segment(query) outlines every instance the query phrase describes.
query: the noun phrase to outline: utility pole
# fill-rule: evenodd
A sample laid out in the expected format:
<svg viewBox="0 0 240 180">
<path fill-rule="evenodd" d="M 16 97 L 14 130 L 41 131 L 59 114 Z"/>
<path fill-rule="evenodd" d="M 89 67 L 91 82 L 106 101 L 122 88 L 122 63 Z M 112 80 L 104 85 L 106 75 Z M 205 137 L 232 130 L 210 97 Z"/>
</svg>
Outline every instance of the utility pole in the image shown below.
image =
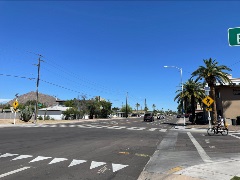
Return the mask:
<svg viewBox="0 0 240 180">
<path fill-rule="evenodd" d="M 128 116 L 127 103 L 127 99 L 128 93 L 127 91 L 126 98 L 126 119 Z"/>
<path fill-rule="evenodd" d="M 38 73 L 36 85 L 36 102 L 35 111 L 35 115 L 34 119 L 35 121 L 35 125 L 37 123 L 38 109 L 38 91 L 40 76 L 40 67 L 41 61 L 44 61 L 40 59 L 42 58 L 40 57 L 44 57 L 41 55 L 39 55 L 38 62 L 37 67 L 38 65 Z"/>
</svg>

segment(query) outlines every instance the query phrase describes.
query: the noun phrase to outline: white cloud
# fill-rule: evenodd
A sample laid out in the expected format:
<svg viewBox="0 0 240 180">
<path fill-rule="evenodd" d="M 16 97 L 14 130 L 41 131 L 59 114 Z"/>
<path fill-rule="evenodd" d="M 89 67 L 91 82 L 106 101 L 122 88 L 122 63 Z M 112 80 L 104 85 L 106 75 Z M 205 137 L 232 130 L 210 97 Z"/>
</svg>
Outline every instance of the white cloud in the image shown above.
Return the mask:
<svg viewBox="0 0 240 180">
<path fill-rule="evenodd" d="M 0 99 L 0 103 L 6 103 L 12 99 Z"/>
</svg>

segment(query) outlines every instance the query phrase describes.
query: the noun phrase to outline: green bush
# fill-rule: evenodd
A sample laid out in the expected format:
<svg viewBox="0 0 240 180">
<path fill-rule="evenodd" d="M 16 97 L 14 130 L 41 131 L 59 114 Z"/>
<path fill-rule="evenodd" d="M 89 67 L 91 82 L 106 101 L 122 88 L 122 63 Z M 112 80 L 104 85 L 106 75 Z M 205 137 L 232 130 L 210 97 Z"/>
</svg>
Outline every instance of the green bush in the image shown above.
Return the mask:
<svg viewBox="0 0 240 180">
<path fill-rule="evenodd" d="M 21 109 L 20 116 L 19 115 L 20 120 L 27 122 L 30 121 L 31 117 L 32 119 L 33 111 L 31 106 L 25 106 L 25 108 L 23 109 Z"/>
<path fill-rule="evenodd" d="M 240 180 L 240 177 L 236 176 L 235 176 L 230 180 Z"/>
</svg>

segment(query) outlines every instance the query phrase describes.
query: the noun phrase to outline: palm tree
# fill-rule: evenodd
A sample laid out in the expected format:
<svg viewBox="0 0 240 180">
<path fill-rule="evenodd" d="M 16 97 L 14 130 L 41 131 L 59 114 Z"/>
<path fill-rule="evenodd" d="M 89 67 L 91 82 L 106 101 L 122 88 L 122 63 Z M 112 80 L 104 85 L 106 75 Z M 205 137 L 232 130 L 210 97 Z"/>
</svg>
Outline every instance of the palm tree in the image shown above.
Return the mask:
<svg viewBox="0 0 240 180">
<path fill-rule="evenodd" d="M 138 107 L 141 105 L 138 103 L 136 103 L 137 111 L 137 115 L 138 113 Z"/>
<path fill-rule="evenodd" d="M 196 82 L 192 79 L 189 79 L 183 86 L 183 93 L 178 90 L 179 94 L 177 94 L 174 100 L 178 99 L 181 99 L 182 94 L 185 101 L 185 103 L 187 107 L 190 102 L 192 115 L 193 120 L 195 120 L 195 113 L 197 102 L 201 103 L 202 98 L 205 96 L 204 91 L 204 84 L 200 83 L 201 82 Z M 179 101 L 181 100 L 177 100 Z"/>
<path fill-rule="evenodd" d="M 213 117 L 212 121 L 214 125 L 217 121 L 216 103 L 215 98 L 215 89 L 216 83 L 224 84 L 227 83 L 231 83 L 231 81 L 228 76 L 228 73 L 224 72 L 225 71 L 230 71 L 232 70 L 228 67 L 224 65 L 218 65 L 218 63 L 216 60 L 212 60 L 211 58 L 209 59 L 203 60 L 205 65 L 205 67 L 203 66 L 199 66 L 199 68 L 192 73 L 192 77 L 195 77 L 196 75 L 196 81 L 204 79 L 205 82 L 209 84 L 208 85 L 210 88 L 210 97 L 214 100 L 213 105 L 213 109 L 212 113 Z"/>
<path fill-rule="evenodd" d="M 152 105 L 153 111 L 155 111 L 156 105 L 154 104 Z"/>
</svg>

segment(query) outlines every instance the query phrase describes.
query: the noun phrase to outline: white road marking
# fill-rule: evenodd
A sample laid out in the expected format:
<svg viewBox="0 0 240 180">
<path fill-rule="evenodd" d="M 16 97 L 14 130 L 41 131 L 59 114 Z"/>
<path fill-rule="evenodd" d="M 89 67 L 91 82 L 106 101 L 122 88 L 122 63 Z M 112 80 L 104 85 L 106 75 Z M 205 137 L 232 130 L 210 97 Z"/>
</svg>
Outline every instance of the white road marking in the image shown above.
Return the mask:
<svg viewBox="0 0 240 180">
<path fill-rule="evenodd" d="M 2 155 L 1 154 L 0 158 L 5 157 L 9 157 L 19 155 L 17 154 L 6 153 Z"/>
<path fill-rule="evenodd" d="M 12 161 L 17 160 L 23 159 L 31 157 L 34 157 L 31 155 L 21 155 L 13 159 L 12 160 Z"/>
<path fill-rule="evenodd" d="M 79 160 L 73 159 L 73 161 L 71 163 L 68 167 L 74 166 L 80 164 L 87 162 L 86 160 Z"/>
<path fill-rule="evenodd" d="M 53 157 L 49 157 L 39 156 L 37 157 L 31 161 L 29 163 L 43 160 L 48 159 Z"/>
<path fill-rule="evenodd" d="M 109 129 L 123 129 L 127 127 L 122 126 L 110 126 L 106 128 Z"/>
<path fill-rule="evenodd" d="M 231 135 L 233 137 L 240 139 L 240 137 L 235 135 L 234 136 L 235 132 L 234 134 L 228 134 Z"/>
<path fill-rule="evenodd" d="M 190 132 L 187 132 L 188 135 L 191 141 L 192 141 L 196 148 L 200 156 L 204 162 L 213 162 L 210 157 L 209 157 L 201 146 L 192 135 Z"/>
<path fill-rule="evenodd" d="M 159 128 L 152 128 L 147 131 L 154 131 Z"/>
<path fill-rule="evenodd" d="M 90 169 L 92 169 L 106 164 L 107 163 L 103 162 L 92 161 L 91 164 Z"/>
<path fill-rule="evenodd" d="M 13 174 L 18 172 L 31 168 L 29 167 L 24 167 L 19 169 L 18 169 L 5 173 L 0 175 L 0 178 Z"/>
<path fill-rule="evenodd" d="M 68 127 L 64 124 L 60 124 L 62 125 L 59 125 L 59 127 Z"/>
<path fill-rule="evenodd" d="M 145 127 L 133 127 L 129 128 L 126 129 L 130 130 L 143 130 L 147 128 Z"/>
<path fill-rule="evenodd" d="M 52 164 L 64 161 L 69 160 L 65 158 L 55 158 L 48 164 Z"/>
<path fill-rule="evenodd" d="M 113 172 L 115 172 L 128 166 L 129 165 L 116 164 L 112 163 L 112 168 Z"/>
<path fill-rule="evenodd" d="M 209 139 L 205 139 L 206 144 L 207 143 L 210 143 Z"/>
<path fill-rule="evenodd" d="M 161 129 L 158 131 L 162 132 L 166 132 L 168 130 L 166 129 Z"/>
<path fill-rule="evenodd" d="M 57 125 L 50 125 L 47 127 L 57 127 Z"/>
</svg>

